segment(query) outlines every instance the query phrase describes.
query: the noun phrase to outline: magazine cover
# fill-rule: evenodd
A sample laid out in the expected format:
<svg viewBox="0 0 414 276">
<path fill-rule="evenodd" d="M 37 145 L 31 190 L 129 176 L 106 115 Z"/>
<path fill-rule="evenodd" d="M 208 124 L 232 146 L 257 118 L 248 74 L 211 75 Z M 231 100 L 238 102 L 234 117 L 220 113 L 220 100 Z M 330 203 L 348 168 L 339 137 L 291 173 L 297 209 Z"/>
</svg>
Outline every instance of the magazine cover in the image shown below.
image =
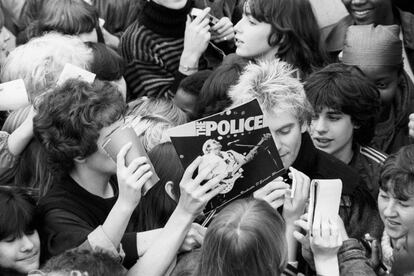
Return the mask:
<svg viewBox="0 0 414 276">
<path fill-rule="evenodd" d="M 219 174 L 228 174 L 220 184 L 225 186 L 224 191 L 209 202 L 203 213 L 207 214 L 213 210 L 217 211 L 233 200 L 250 195 L 259 188 L 265 185 L 277 177 L 286 173 L 269 129 L 264 123 L 262 111 L 256 99 L 247 103 L 211 116 L 170 129 L 168 133 L 185 169 L 197 156 L 202 156 L 202 161 L 199 167 L 200 170 L 212 163 L 219 163 L 208 178 L 212 178 Z"/>
</svg>

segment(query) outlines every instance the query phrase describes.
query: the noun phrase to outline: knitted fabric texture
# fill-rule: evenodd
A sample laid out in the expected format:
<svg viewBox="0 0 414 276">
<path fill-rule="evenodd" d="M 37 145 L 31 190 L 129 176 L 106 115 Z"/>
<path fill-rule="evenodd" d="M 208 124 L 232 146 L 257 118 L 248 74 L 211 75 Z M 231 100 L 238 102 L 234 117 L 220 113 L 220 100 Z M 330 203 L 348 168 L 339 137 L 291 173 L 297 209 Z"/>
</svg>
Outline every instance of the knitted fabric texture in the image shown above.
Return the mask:
<svg viewBox="0 0 414 276">
<path fill-rule="evenodd" d="M 349 65 L 364 65 L 373 66 L 396 65 L 402 64 L 402 42 L 399 37 L 400 29 L 398 25 L 383 26 L 379 25 L 375 27 L 372 25 L 354 25 L 349 27 L 346 36 L 343 52 L 343 63 Z"/>
</svg>

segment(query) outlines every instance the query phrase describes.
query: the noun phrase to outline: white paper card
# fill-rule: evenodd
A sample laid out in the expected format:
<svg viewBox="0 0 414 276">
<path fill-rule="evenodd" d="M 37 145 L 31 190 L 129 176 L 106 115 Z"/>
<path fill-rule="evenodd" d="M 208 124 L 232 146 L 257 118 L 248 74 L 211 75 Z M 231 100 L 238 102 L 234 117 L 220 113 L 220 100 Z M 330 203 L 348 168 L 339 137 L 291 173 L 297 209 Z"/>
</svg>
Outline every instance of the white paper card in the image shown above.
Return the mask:
<svg viewBox="0 0 414 276">
<path fill-rule="evenodd" d="M 27 91 L 23 80 L 21 79 L 14 80 L 0 84 L 0 110 L 4 111 L 7 110 L 15 110 L 21 107 L 28 105 L 29 101 Z"/>
<path fill-rule="evenodd" d="M 315 215 L 316 216 L 327 218 L 333 218 L 337 216 L 339 211 L 342 189 L 342 181 L 339 179 L 316 179 L 312 180 L 310 190 L 310 198 L 308 214 L 308 219 L 309 229 L 312 229 L 312 226 Z"/>
<path fill-rule="evenodd" d="M 81 80 L 89 83 L 93 83 L 95 79 L 96 75 L 95 74 L 83 69 L 68 63 L 67 62 L 64 67 L 62 72 L 58 80 L 57 85 L 61 85 L 67 80 L 73 78 Z"/>
</svg>

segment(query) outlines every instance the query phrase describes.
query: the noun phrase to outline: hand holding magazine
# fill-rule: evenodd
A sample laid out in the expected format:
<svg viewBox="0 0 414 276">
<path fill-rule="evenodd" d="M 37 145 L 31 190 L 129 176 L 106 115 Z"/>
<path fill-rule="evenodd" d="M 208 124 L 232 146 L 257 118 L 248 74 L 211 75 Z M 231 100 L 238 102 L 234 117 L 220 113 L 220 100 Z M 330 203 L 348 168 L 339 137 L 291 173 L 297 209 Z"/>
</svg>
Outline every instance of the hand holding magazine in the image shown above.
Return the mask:
<svg viewBox="0 0 414 276">
<path fill-rule="evenodd" d="M 247 103 L 226 111 L 192 122 L 170 129 L 168 133 L 185 169 L 197 156 L 202 156 L 200 161 L 199 172 L 213 164 L 218 164 L 213 171 L 208 175 L 206 181 L 220 175 L 226 175 L 219 185 L 223 186 L 223 190 L 206 205 L 205 214 L 217 211 L 235 199 L 251 195 L 254 191 L 272 181 L 277 177 L 283 175 L 285 171 L 269 129 L 263 119 L 263 114 L 256 99 Z"/>
</svg>

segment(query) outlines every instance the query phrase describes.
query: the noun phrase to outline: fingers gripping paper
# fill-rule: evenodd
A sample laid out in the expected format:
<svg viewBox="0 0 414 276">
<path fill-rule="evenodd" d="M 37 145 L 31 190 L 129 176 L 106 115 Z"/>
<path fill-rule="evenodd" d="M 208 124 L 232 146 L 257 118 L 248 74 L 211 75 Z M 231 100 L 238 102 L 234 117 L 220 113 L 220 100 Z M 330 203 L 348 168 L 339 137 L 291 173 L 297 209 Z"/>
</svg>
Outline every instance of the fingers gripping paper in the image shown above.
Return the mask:
<svg viewBox="0 0 414 276">
<path fill-rule="evenodd" d="M 342 189 L 342 181 L 339 179 L 317 179 L 312 180 L 310 190 L 310 198 L 308 216 L 309 229 L 312 229 L 313 222 L 315 217 L 332 218 L 336 217 L 338 215 L 341 197 Z"/>
</svg>

